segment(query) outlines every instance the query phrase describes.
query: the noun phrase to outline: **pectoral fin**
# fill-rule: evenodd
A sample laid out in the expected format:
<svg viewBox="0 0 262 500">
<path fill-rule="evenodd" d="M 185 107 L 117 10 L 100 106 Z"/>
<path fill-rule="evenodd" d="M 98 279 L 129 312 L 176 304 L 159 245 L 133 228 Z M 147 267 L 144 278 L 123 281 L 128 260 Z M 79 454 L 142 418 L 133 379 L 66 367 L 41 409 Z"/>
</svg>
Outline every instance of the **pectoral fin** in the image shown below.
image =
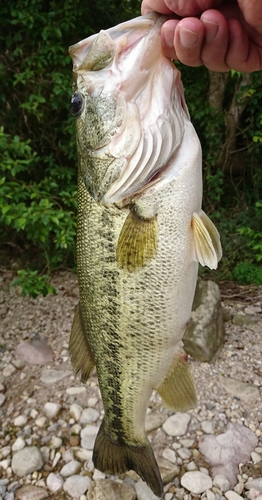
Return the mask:
<svg viewBox="0 0 262 500">
<path fill-rule="evenodd" d="M 86 382 L 89 376 L 91 371 L 95 365 L 91 352 L 87 337 L 84 330 L 81 314 L 80 304 L 78 304 L 76 308 L 72 327 L 71 332 L 69 344 L 69 350 L 71 357 L 71 361 L 74 369 L 76 373 L 80 373 L 82 382 Z"/>
<path fill-rule="evenodd" d="M 197 259 L 202 266 L 207 266 L 211 269 L 216 269 L 219 261 L 222 256 L 222 251 L 219 234 L 216 228 L 212 222 L 205 213 L 201 211 L 199 216 L 196 212 L 193 213 L 192 220 L 192 227 L 194 235 L 196 255 Z"/>
<path fill-rule="evenodd" d="M 187 355 L 183 349 L 180 349 L 163 383 L 158 387 L 156 389 L 168 408 L 178 411 L 186 411 L 196 406 L 197 400 L 194 381 L 190 369 Z"/>
<path fill-rule="evenodd" d="M 117 258 L 118 266 L 131 272 L 135 272 L 147 264 L 155 255 L 157 250 L 158 228 L 157 216 L 154 210 L 149 207 L 142 206 L 135 204 L 130 211 L 130 212 L 126 219 L 119 236 L 117 248 Z"/>
</svg>

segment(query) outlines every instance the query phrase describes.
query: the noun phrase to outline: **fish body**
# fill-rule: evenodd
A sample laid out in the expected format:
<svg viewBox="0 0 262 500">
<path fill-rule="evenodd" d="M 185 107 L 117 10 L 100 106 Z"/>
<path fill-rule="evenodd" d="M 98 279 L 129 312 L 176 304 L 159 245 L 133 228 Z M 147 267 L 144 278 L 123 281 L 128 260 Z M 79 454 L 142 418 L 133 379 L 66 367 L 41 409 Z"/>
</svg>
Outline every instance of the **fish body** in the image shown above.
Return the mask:
<svg viewBox="0 0 262 500">
<path fill-rule="evenodd" d="M 95 444 L 93 458 L 95 467 L 109 474 L 119 474 L 133 468 L 157 495 L 162 496 L 162 483 L 158 467 L 150 444 L 145 433 L 145 417 L 148 403 L 153 390 L 157 390 L 169 408 L 183 412 L 196 404 L 196 395 L 185 352 L 182 348 L 182 337 L 190 317 L 198 270 L 198 262 L 214 269 L 221 256 L 219 236 L 214 226 L 201 209 L 202 195 L 202 170 L 201 147 L 187 110 L 179 70 L 162 54 L 160 32 L 165 17 L 152 14 L 132 20 L 83 40 L 69 49 L 73 62 L 74 83 L 71 110 L 76 119 L 76 137 L 78 160 L 78 196 L 77 261 L 80 301 L 75 313 L 70 340 L 71 359 L 76 372 L 80 372 L 83 381 L 87 380 L 92 368 L 96 367 L 105 413 Z"/>
</svg>

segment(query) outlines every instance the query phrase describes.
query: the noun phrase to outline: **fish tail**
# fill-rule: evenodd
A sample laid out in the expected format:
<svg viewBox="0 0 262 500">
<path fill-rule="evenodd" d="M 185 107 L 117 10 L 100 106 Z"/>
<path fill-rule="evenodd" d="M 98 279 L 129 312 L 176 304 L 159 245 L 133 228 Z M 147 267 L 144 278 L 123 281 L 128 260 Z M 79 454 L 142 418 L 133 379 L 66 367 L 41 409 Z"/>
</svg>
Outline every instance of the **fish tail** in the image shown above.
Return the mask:
<svg viewBox="0 0 262 500">
<path fill-rule="evenodd" d="M 135 445 L 127 445 L 126 443 L 114 440 L 105 430 L 104 420 L 103 420 L 96 438 L 93 455 L 93 460 L 95 467 L 102 472 L 112 475 L 118 475 L 133 469 L 148 485 L 154 493 L 157 496 L 161 498 L 163 494 L 163 486 L 158 466 L 152 449 L 150 444 L 147 440 L 143 443 Z"/>
</svg>

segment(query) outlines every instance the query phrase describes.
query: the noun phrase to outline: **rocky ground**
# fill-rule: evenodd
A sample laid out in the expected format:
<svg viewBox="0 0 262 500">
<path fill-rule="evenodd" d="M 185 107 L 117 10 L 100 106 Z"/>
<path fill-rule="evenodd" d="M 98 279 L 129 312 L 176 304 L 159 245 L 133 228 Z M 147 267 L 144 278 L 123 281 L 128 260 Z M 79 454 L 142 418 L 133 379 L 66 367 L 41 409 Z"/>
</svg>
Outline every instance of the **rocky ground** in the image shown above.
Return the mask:
<svg viewBox="0 0 262 500">
<path fill-rule="evenodd" d="M 56 296 L 39 297 L 35 300 L 22 297 L 18 289 L 9 286 L 13 275 L 3 270 L 0 278 L 0 500 L 40 500 L 45 499 L 66 500 L 152 500 L 156 498 L 134 472 L 119 478 L 107 478 L 92 466 L 92 450 L 95 436 L 103 415 L 103 409 L 95 375 L 84 385 L 74 377 L 68 354 L 68 343 L 74 308 L 78 300 L 77 278 L 68 272 L 58 273 L 52 281 L 58 292 Z M 190 360 L 200 402 L 195 409 L 184 414 L 174 414 L 163 407 L 157 394 L 153 394 L 149 406 L 146 427 L 158 461 L 165 486 L 164 500 L 180 499 L 237 500 L 244 498 L 262 500 L 262 292 L 261 288 L 249 290 L 223 285 L 226 335 L 224 348 L 214 363 L 208 364 Z M 27 343 L 27 351 L 23 348 L 17 349 L 21 343 Z M 31 364 L 23 358 L 31 361 L 45 364 Z"/>
</svg>

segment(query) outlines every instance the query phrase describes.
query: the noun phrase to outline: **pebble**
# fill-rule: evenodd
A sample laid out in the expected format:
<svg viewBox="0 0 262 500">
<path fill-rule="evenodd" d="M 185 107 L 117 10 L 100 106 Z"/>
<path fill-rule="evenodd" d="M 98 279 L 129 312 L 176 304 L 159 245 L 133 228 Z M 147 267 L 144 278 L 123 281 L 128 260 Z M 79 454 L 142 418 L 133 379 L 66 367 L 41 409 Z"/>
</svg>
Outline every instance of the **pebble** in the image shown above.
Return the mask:
<svg viewBox="0 0 262 500">
<path fill-rule="evenodd" d="M 145 424 L 145 429 L 146 433 L 148 433 L 160 427 L 164 423 L 166 419 L 166 415 L 163 413 L 159 411 L 152 411 L 146 415 Z"/>
<path fill-rule="evenodd" d="M 163 457 L 164 458 L 175 464 L 177 459 L 175 451 L 170 449 L 171 448 L 167 448 L 163 451 L 162 455 Z"/>
<path fill-rule="evenodd" d="M 97 433 L 99 429 L 98 427 L 91 425 L 88 426 L 82 429 L 80 434 L 81 436 L 81 447 L 86 449 L 89 450 L 93 450 L 94 444 L 96 437 Z"/>
<path fill-rule="evenodd" d="M 46 402 L 44 406 L 44 411 L 47 418 L 52 419 L 57 416 L 61 408 L 61 405 L 57 403 L 53 402 Z"/>
<path fill-rule="evenodd" d="M 230 490 L 225 493 L 225 495 L 226 499 L 229 500 L 242 500 L 243 498 L 243 497 L 239 495 L 239 494 L 232 490 Z"/>
<path fill-rule="evenodd" d="M 198 494 L 202 493 L 207 490 L 212 488 L 212 480 L 209 476 L 202 472 L 198 471 L 189 471 L 191 472 L 186 472 L 181 478 L 181 484 L 184 488 L 188 489 L 191 493 Z"/>
<path fill-rule="evenodd" d="M 253 384 L 241 381 L 234 378 L 226 377 L 219 374 L 219 381 L 223 388 L 229 393 L 247 402 L 254 402 L 260 399 L 260 394 L 259 387 Z"/>
<path fill-rule="evenodd" d="M 255 462 L 255 464 L 261 462 L 262 458 L 260 453 L 258 453 L 255 451 L 251 453 L 251 457 L 254 464 Z"/>
<path fill-rule="evenodd" d="M 91 407 L 95 406 L 97 404 L 98 400 L 98 398 L 94 397 L 90 397 L 89 399 L 88 397 L 87 404 L 90 408 Z"/>
<path fill-rule="evenodd" d="M 205 432 L 207 434 L 214 434 L 215 430 L 215 422 L 212 420 L 205 420 L 201 422 L 201 427 L 204 433 Z"/>
<path fill-rule="evenodd" d="M 225 492 L 229 490 L 230 488 L 230 483 L 227 478 L 223 475 L 221 474 L 217 474 L 219 475 L 215 475 L 213 479 L 213 485 L 217 487 L 223 492 Z"/>
<path fill-rule="evenodd" d="M 101 479 L 97 481 L 92 481 L 89 488 L 87 495 L 87 500 L 135 500 L 136 497 L 134 489 L 130 486 L 126 484 L 120 483 L 115 482 L 110 479 Z"/>
<path fill-rule="evenodd" d="M 72 373 L 68 372 L 67 372 L 60 370 L 44 369 L 41 374 L 40 380 L 45 384 L 50 385 L 56 384 Z"/>
<path fill-rule="evenodd" d="M 42 488 L 29 484 L 30 485 L 21 486 L 23 487 L 16 491 L 16 499 L 19 500 L 44 500 L 48 498 L 48 494 L 46 489 Z"/>
<path fill-rule="evenodd" d="M 257 489 L 261 494 L 262 492 L 262 477 L 258 478 L 250 481 L 247 481 L 245 484 L 245 489 L 251 490 L 249 489 L 253 488 Z"/>
<path fill-rule="evenodd" d="M 60 447 L 62 444 L 62 440 L 61 438 L 56 436 L 52 436 L 50 441 L 49 444 L 50 449 L 56 449 L 60 448 Z"/>
<path fill-rule="evenodd" d="M 0 393 L 5 392 L 5 388 L 4 384 L 0 383 Z"/>
<path fill-rule="evenodd" d="M 14 452 L 20 450 L 24 448 L 26 444 L 23 438 L 20 435 L 20 438 L 19 436 L 13 444 L 12 447 L 12 451 Z"/>
<path fill-rule="evenodd" d="M 182 436 L 182 435 L 186 434 L 188 425 L 191 419 L 190 415 L 186 413 L 178 413 L 173 415 L 166 420 L 163 425 L 163 428 L 167 435 L 172 436 Z"/>
<path fill-rule="evenodd" d="M 66 389 L 67 394 L 71 395 L 75 395 L 80 394 L 86 392 L 86 387 L 82 386 L 78 386 L 74 387 L 70 387 Z"/>
<path fill-rule="evenodd" d="M 92 457 L 92 452 L 93 451 L 81 448 L 75 451 L 75 457 L 84 462 L 90 460 Z"/>
<path fill-rule="evenodd" d="M 79 404 L 75 403 L 73 403 L 70 407 L 69 412 L 71 417 L 76 421 L 78 421 L 80 419 L 83 409 Z"/>
<path fill-rule="evenodd" d="M 42 456 L 39 450 L 36 446 L 27 446 L 22 449 L 17 451 L 13 456 L 12 461 L 12 470 L 18 477 L 22 477 L 35 471 L 41 469 L 43 465 L 43 461 Z"/>
<path fill-rule="evenodd" d="M 0 393 L 0 407 L 4 404 L 6 399 L 6 395 L 2 393 Z"/>
<path fill-rule="evenodd" d="M 14 419 L 14 425 L 18 427 L 21 427 L 27 423 L 27 417 L 24 415 L 20 415 Z"/>
<path fill-rule="evenodd" d="M 159 496 L 158 498 L 147 485 L 147 484 L 140 479 L 139 481 L 135 483 L 135 488 L 137 499 L 138 500 L 159 500 Z"/>
<path fill-rule="evenodd" d="M 180 472 L 180 468 L 176 465 L 172 463 L 164 458 L 160 457 L 159 456 L 157 461 L 159 466 L 159 467 L 163 483 L 164 484 L 171 482 L 174 478 L 178 476 Z"/>
<path fill-rule="evenodd" d="M 7 364 L 7 366 L 3 369 L 2 373 L 5 378 L 6 376 L 6 378 L 12 375 L 16 372 L 16 370 L 15 366 L 10 363 L 11 364 Z"/>
<path fill-rule="evenodd" d="M 63 486 L 64 491 L 68 493 L 71 497 L 75 499 L 75 498 L 79 497 L 85 493 L 89 487 L 91 481 L 90 477 L 86 476 L 74 475 L 67 478 L 64 483 Z"/>
<path fill-rule="evenodd" d="M 191 452 L 189 449 L 185 448 L 181 448 L 177 450 L 177 453 L 182 460 L 185 460 L 190 458 L 192 453 Z"/>
<path fill-rule="evenodd" d="M 68 477 L 78 473 L 79 472 L 80 472 L 82 465 L 81 463 L 75 460 L 72 460 L 64 465 L 60 471 L 60 475 L 63 477 Z"/>
<path fill-rule="evenodd" d="M 58 491 L 63 488 L 64 481 L 60 475 L 52 472 L 48 475 L 46 482 L 48 489 L 53 493 L 57 492 Z"/>
<path fill-rule="evenodd" d="M 80 424 L 84 425 L 89 424 L 96 422 L 99 417 L 99 412 L 96 410 L 92 408 L 87 408 L 83 410 L 81 415 L 80 418 Z"/>
<path fill-rule="evenodd" d="M 35 421 L 35 425 L 40 428 L 43 428 L 45 425 L 47 421 L 47 418 L 44 416 L 42 416 L 38 418 Z"/>
</svg>

